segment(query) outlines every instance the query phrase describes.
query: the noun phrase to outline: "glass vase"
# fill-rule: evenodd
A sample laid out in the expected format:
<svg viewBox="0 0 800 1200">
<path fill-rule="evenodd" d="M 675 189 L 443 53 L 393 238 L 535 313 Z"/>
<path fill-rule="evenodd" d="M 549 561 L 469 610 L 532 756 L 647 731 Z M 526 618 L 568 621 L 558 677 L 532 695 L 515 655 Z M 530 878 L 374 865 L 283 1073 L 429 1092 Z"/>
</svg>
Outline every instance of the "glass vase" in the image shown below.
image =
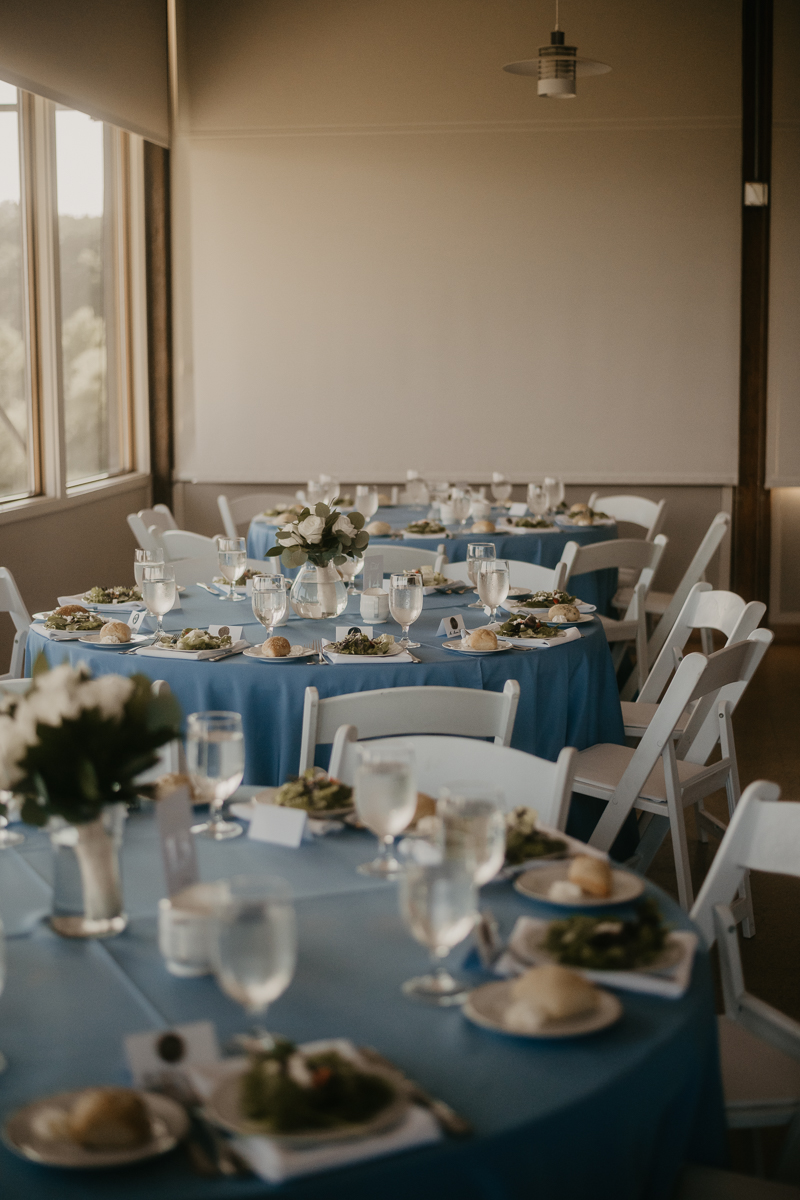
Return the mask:
<svg viewBox="0 0 800 1200">
<path fill-rule="evenodd" d="M 293 609 L 299 617 L 317 619 L 334 618 L 341 614 L 346 607 L 348 599 L 346 587 L 341 579 L 335 566 L 331 563 L 319 567 L 307 561 L 299 570 L 291 589 L 290 598 Z"/>
<path fill-rule="evenodd" d="M 94 821 L 76 825 L 61 821 L 51 827 L 50 836 L 54 859 L 53 882 L 53 906 L 49 924 L 59 935 L 75 938 L 112 937 L 126 929 L 128 918 L 124 911 L 119 858 L 127 810 L 125 804 L 114 804 L 106 807 Z"/>
</svg>

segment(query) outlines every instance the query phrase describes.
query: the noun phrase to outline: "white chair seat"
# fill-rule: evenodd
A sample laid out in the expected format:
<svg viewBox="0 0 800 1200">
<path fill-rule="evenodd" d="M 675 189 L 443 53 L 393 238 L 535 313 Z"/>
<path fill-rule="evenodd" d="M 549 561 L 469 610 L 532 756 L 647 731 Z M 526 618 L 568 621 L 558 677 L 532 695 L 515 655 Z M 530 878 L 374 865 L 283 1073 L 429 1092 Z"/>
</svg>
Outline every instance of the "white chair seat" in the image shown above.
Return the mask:
<svg viewBox="0 0 800 1200">
<path fill-rule="evenodd" d="M 608 642 L 630 641 L 636 638 L 637 630 L 637 620 L 617 620 L 597 613 L 605 631 Z"/>
<path fill-rule="evenodd" d="M 626 736 L 642 736 L 658 710 L 659 705 L 655 703 L 622 701 L 621 705 L 625 732 Z M 689 711 L 685 710 L 675 726 L 673 736 L 679 738 L 684 732 L 692 715 Z"/>
<path fill-rule="evenodd" d="M 753 1127 L 753 1109 L 764 1107 L 765 1124 L 781 1123 L 775 1119 L 774 1109 L 781 1109 L 784 1121 L 789 1118 L 784 1114 L 800 1105 L 800 1062 L 750 1032 L 737 1022 L 722 1014 L 718 1019 L 722 1073 L 726 1107 L 729 1115 L 729 1124 L 736 1126 L 736 1109 L 748 1110 L 747 1127 Z"/>
<path fill-rule="evenodd" d="M 578 753 L 575 776 L 575 790 L 581 792 L 583 786 L 610 793 L 614 792 L 628 767 L 636 751 L 628 747 L 611 744 L 598 744 Z M 667 804 L 667 796 L 663 760 L 660 756 L 639 792 L 641 799 Z M 686 785 L 699 775 L 707 771 L 707 767 L 679 760 L 677 766 L 679 777 L 682 785 Z"/>
<path fill-rule="evenodd" d="M 673 593 L 650 591 L 645 601 L 645 611 L 653 615 L 663 616 L 673 597 Z M 633 586 L 629 587 L 621 587 L 616 593 L 612 602 L 615 608 L 626 611 L 633 597 Z"/>
</svg>

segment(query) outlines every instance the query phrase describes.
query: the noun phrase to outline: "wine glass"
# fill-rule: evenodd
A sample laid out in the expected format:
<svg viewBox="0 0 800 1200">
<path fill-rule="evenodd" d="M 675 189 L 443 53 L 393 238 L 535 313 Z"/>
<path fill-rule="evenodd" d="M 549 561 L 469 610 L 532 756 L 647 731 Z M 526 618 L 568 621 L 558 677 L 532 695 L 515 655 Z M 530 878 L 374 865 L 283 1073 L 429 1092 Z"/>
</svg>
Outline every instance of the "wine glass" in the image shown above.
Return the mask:
<svg viewBox="0 0 800 1200">
<path fill-rule="evenodd" d="M 375 515 L 379 506 L 378 495 L 377 489 L 370 485 L 357 485 L 355 499 L 355 509 L 364 516 L 366 521 L 369 521 L 371 517 Z"/>
<path fill-rule="evenodd" d="M 469 490 L 460 488 L 452 488 L 450 495 L 450 504 L 455 521 L 461 526 L 461 533 L 470 514 L 472 502 L 472 497 Z"/>
<path fill-rule="evenodd" d="M 225 895 L 216 908 L 213 926 L 212 959 L 218 984 L 223 992 L 242 1006 L 247 1012 L 264 1020 L 270 1004 L 284 993 L 294 976 L 297 956 L 296 918 L 289 885 L 280 877 L 267 875 L 235 877 L 223 884 Z M 253 1037 L 240 1039 L 248 1049 L 271 1049 L 275 1042 L 262 1026 L 254 1030 Z"/>
<path fill-rule="evenodd" d="M 157 618 L 156 639 L 163 633 L 163 617 L 173 606 L 176 596 L 175 566 L 161 563 L 150 565 L 143 563 L 142 596 L 149 614 Z"/>
<path fill-rule="evenodd" d="M 476 576 L 478 565 L 482 561 L 496 558 L 496 545 L 492 543 L 468 543 L 466 560 L 468 575 L 474 587 L 478 586 Z M 471 608 L 482 608 L 483 604 L 479 600 L 467 606 Z"/>
<path fill-rule="evenodd" d="M 315 505 L 323 499 L 323 487 L 317 480 L 309 480 L 305 492 L 305 503 L 313 512 Z"/>
<path fill-rule="evenodd" d="M 322 502 L 329 506 L 331 506 L 340 493 L 340 486 L 339 481 L 326 475 L 319 475 L 320 497 Z"/>
<path fill-rule="evenodd" d="M 201 798 L 209 803 L 209 820 L 192 827 L 193 833 L 217 840 L 224 840 L 240 836 L 243 828 L 237 823 L 224 820 L 221 814 L 224 804 L 240 785 L 244 774 L 245 750 L 241 715 L 234 712 L 211 711 L 191 714 L 187 719 L 186 747 L 187 769 Z"/>
<path fill-rule="evenodd" d="M 288 600 L 287 579 L 281 574 L 274 575 L 255 575 L 252 580 L 252 595 L 251 599 L 253 612 L 257 619 L 268 631 L 267 636 L 272 638 L 275 625 L 282 621 L 288 609 Z"/>
<path fill-rule="evenodd" d="M 478 888 L 492 880 L 504 864 L 506 844 L 506 820 L 502 805 L 503 797 L 499 789 L 480 783 L 466 781 L 456 782 L 441 790 L 437 808 L 439 830 L 444 860 L 472 858 L 474 865 L 474 882 Z"/>
<path fill-rule="evenodd" d="M 480 560 L 477 571 L 477 586 L 479 597 L 488 613 L 491 621 L 495 620 L 497 609 L 508 596 L 510 577 L 510 573 L 508 560 Z"/>
<path fill-rule="evenodd" d="M 390 576 L 389 607 L 392 618 L 402 627 L 403 636 L 398 644 L 405 650 L 416 648 L 420 645 L 409 640 L 409 631 L 411 624 L 419 618 L 423 607 L 423 580 L 421 574 L 406 575 L 396 574 Z"/>
<path fill-rule="evenodd" d="M 401 870 L 401 865 L 393 854 L 394 837 L 408 826 L 415 813 L 417 801 L 413 748 L 407 743 L 398 740 L 390 746 L 376 747 L 362 746 L 358 748 L 359 757 L 354 786 L 354 800 L 358 817 L 380 840 L 380 853 L 375 859 L 358 867 L 359 873 L 387 878 L 397 875 Z"/>
<path fill-rule="evenodd" d="M 5 943 L 4 930 L 2 920 L 0 920 L 0 994 L 1 996 L 4 988 L 6 968 L 5 959 Z M 4 1055 L 0 1051 L 0 1074 L 7 1068 L 7 1061 Z"/>
<path fill-rule="evenodd" d="M 493 497 L 499 506 L 505 506 L 512 492 L 512 484 L 504 480 L 491 483 L 491 489 Z"/>
<path fill-rule="evenodd" d="M 228 601 L 239 602 L 244 600 L 245 596 L 238 596 L 235 591 L 235 582 L 245 571 L 247 562 L 246 539 L 242 537 L 229 538 L 225 537 L 217 537 L 219 568 L 221 573 L 229 584 L 229 594 L 221 598 Z"/>
<path fill-rule="evenodd" d="M 540 484 L 530 483 L 527 489 L 527 502 L 530 512 L 535 516 L 542 516 L 547 511 L 549 501 L 544 487 Z"/>
<path fill-rule="evenodd" d="M 548 502 L 548 510 L 554 513 L 564 498 L 564 485 L 562 480 L 552 477 L 545 477 L 544 482 L 544 487 Z"/>
<path fill-rule="evenodd" d="M 405 923 L 415 940 L 429 949 L 434 968 L 431 974 L 410 979 L 401 988 L 407 996 L 438 1005 L 452 1005 L 462 1003 L 468 993 L 465 985 L 456 980 L 444 966 L 443 961 L 454 947 L 468 936 L 478 919 L 477 900 L 474 879 L 474 864 L 472 860 L 455 858 L 431 865 L 409 862 L 400 878 L 400 909 Z"/>
<path fill-rule="evenodd" d="M 345 562 L 337 567 L 340 576 L 348 585 L 347 591 L 350 596 L 358 593 L 354 583 L 355 577 L 363 568 L 363 558 L 354 558 L 348 557 Z"/>
<path fill-rule="evenodd" d="M 135 582 L 140 591 L 143 580 L 143 571 L 145 565 L 164 565 L 164 554 L 162 550 L 153 550 L 135 549 L 134 572 Z"/>
</svg>

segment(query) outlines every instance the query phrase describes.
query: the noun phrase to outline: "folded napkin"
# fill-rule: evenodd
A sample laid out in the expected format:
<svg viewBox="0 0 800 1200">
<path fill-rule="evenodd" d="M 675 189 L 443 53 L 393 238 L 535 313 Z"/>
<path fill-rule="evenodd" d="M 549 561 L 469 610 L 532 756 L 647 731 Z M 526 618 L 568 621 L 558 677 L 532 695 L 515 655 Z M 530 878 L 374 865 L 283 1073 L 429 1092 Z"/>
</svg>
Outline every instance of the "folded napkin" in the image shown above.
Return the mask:
<svg viewBox="0 0 800 1200">
<path fill-rule="evenodd" d="M 51 640 L 58 641 L 63 641 L 76 640 L 93 632 L 99 632 L 99 630 L 88 630 L 76 631 L 58 630 L 49 628 L 43 623 L 37 622 L 33 622 L 30 628 L 35 632 Z"/>
<path fill-rule="evenodd" d="M 680 957 L 670 966 L 657 970 L 638 969 L 634 970 L 600 971 L 576 968 L 583 976 L 601 985 L 629 991 L 676 999 L 684 995 L 690 982 L 694 957 L 698 942 L 698 936 L 691 931 L 673 930 L 668 935 L 667 946 L 675 946 L 680 952 Z M 526 941 L 529 935 L 544 931 L 550 922 L 528 917 L 519 917 L 512 932 L 507 951 L 496 961 L 492 968 L 496 974 L 508 977 L 520 974 L 529 968 L 528 955 L 522 960 L 516 952 Z"/>
<path fill-rule="evenodd" d="M 146 605 L 141 601 L 132 600 L 113 604 L 97 604 L 85 601 L 82 594 L 71 596 L 58 596 L 58 606 L 73 604 L 81 605 L 93 611 L 115 613 L 122 611 L 131 611 L 145 609 Z"/>
<path fill-rule="evenodd" d="M 229 811 L 238 818 L 247 822 L 251 821 L 258 803 L 271 803 L 275 793 L 278 789 L 273 787 L 261 790 L 256 795 L 246 801 L 232 801 L 229 805 Z M 306 824 L 306 835 L 303 840 L 310 840 L 315 836 L 323 836 L 343 830 L 345 826 L 343 821 L 336 819 L 327 819 L 323 817 L 316 817 L 309 814 Z M 263 796 L 263 800 L 259 800 L 259 796 Z"/>
<path fill-rule="evenodd" d="M 182 651 L 174 649 L 161 649 L 153 645 L 141 647 L 135 652 L 137 656 L 142 656 L 178 660 L 201 661 L 218 655 L 223 656 L 223 648 L 195 651 Z M 245 640 L 239 639 L 224 651 L 225 657 L 242 653 L 251 644 Z"/>
<path fill-rule="evenodd" d="M 331 663 L 336 664 L 356 663 L 360 665 L 368 663 L 409 663 L 414 661 L 407 650 L 399 654 L 389 656 L 381 655 L 371 655 L 357 656 L 332 652 L 326 648 L 332 643 L 326 639 L 322 639 L 322 645 L 325 655 Z"/>
</svg>

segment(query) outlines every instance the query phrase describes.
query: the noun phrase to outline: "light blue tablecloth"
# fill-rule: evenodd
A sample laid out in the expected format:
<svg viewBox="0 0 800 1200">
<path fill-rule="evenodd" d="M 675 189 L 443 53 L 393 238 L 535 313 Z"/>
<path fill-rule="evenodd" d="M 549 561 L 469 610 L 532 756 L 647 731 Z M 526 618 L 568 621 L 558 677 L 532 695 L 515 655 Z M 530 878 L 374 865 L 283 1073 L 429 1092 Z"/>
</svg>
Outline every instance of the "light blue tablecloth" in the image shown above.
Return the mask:
<svg viewBox="0 0 800 1200">
<path fill-rule="evenodd" d="M 444 650 L 435 634 L 443 615 L 461 611 L 468 629 L 486 622 L 482 611 L 465 607 L 475 597 L 467 596 L 425 596 L 423 615 L 412 629 L 422 648 L 414 652 L 422 661 L 418 664 L 393 664 L 389 661 L 331 666 L 307 665 L 304 661 L 284 662 L 255 661 L 240 656 L 217 662 L 176 661 L 96 649 L 78 642 L 54 642 L 32 631 L 27 643 L 26 666 L 29 674 L 34 657 L 43 651 L 50 663 L 85 660 L 95 674 L 139 672 L 168 681 L 185 713 L 217 709 L 239 711 L 243 717 L 246 747 L 245 783 L 278 784 L 298 768 L 305 687 L 315 685 L 322 697 L 382 687 L 428 685 L 470 687 L 501 691 L 508 677 L 519 680 L 521 693 L 512 746 L 554 760 L 566 744 L 582 749 L 597 742 L 623 742 L 624 737 L 618 692 L 608 645 L 599 621 L 581 627 L 581 639 L 555 648 L 472 657 Z M 182 596 L 182 611 L 168 613 L 164 625 L 170 630 L 221 623 L 246 624 L 244 636 L 254 643 L 263 641 L 264 631 L 254 618 L 249 601 L 236 604 L 218 600 L 193 585 Z M 302 620 L 293 615 L 281 631 L 294 643 L 310 644 L 314 638 L 334 638 L 336 626 L 360 622 L 358 597 L 351 597 L 346 613 L 335 622 Z M 391 620 L 379 629 L 399 636 L 400 628 Z"/>
<path fill-rule="evenodd" d="M 498 1036 L 471 1025 L 458 1011 L 429 1009 L 403 997 L 401 981 L 425 968 L 426 955 L 401 926 L 394 885 L 355 876 L 354 865 L 372 855 L 376 843 L 367 834 L 349 830 L 292 851 L 247 841 L 200 845 L 202 874 L 207 880 L 243 872 L 280 872 L 293 884 L 299 919 L 299 963 L 292 985 L 270 1011 L 269 1026 L 299 1041 L 341 1035 L 374 1046 L 475 1123 L 476 1137 L 467 1143 L 449 1142 L 272 1188 L 256 1180 L 203 1180 L 190 1175 L 181 1153 L 122 1172 L 54 1172 L 20 1160 L 0 1148 L 0 1190 L 5 1200 L 80 1200 L 151 1197 L 155 1200 L 223 1200 L 282 1193 L 305 1200 L 439 1200 L 455 1195 L 461 1200 L 668 1200 L 683 1160 L 721 1164 L 724 1158 L 724 1128 L 711 980 L 707 954 L 699 952 L 689 993 L 678 1002 L 623 993 L 624 1016 L 616 1026 L 594 1037 L 550 1044 Z M 49 856 L 45 835 L 31 831 L 21 851 L 4 851 L 0 873 L 0 914 L 18 934 L 8 941 L 8 984 L 0 1002 L 0 1044 L 10 1063 L 0 1082 L 0 1106 L 4 1114 L 39 1095 L 90 1084 L 128 1082 L 122 1054 L 123 1035 L 205 1017 L 215 1022 L 222 1041 L 248 1024 L 240 1008 L 220 994 L 212 978 L 177 980 L 164 971 L 156 946 L 155 910 L 163 885 L 152 816 L 134 813 L 125 837 L 124 880 L 131 925 L 121 937 L 102 943 L 69 942 L 20 918 L 49 904 Z M 553 909 L 522 899 L 506 883 L 485 888 L 482 896 L 507 936 L 518 914 L 552 915 Z M 659 890 L 648 886 L 675 927 L 688 927 L 687 917 Z M 16 887 L 26 877 L 29 897 L 22 905 Z"/>
<path fill-rule="evenodd" d="M 617 535 L 617 525 L 606 525 L 588 528 L 570 528 L 551 533 L 532 533 L 521 535 L 469 535 L 437 539 L 405 539 L 399 544 L 428 550 L 436 548 L 440 541 L 446 541 L 447 559 L 452 562 L 465 561 L 468 542 L 477 540 L 494 542 L 497 547 L 497 557 L 517 560 L 554 568 L 560 560 L 565 544 L 571 540 L 584 544 L 615 539 Z M 614 569 L 575 576 L 569 585 L 585 602 L 595 604 L 600 612 L 613 616 L 618 615 L 609 607 L 617 588 L 617 573 Z M 248 557 L 264 558 L 268 550 L 276 544 L 276 526 L 256 519 L 251 523 L 248 534 Z M 426 516 L 428 509 L 398 507 L 379 509 L 373 520 L 387 521 L 394 529 L 403 529 L 411 522 Z M 372 537 L 369 544 L 376 550 L 383 545 L 392 544 L 389 538 Z M 501 515 L 498 509 L 492 517 Z"/>
</svg>

